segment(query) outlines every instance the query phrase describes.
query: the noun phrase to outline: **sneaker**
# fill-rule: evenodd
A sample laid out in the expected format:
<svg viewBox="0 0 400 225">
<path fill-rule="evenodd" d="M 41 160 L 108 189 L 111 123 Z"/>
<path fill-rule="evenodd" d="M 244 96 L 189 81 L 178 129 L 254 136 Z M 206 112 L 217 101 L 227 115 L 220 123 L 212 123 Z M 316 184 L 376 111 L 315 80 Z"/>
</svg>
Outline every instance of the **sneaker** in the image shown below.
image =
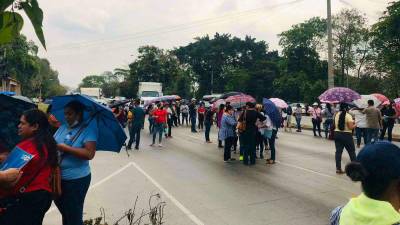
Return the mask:
<svg viewBox="0 0 400 225">
<path fill-rule="evenodd" d="M 243 161 L 243 156 L 240 156 L 239 159 L 241 161 Z"/>
<path fill-rule="evenodd" d="M 139 150 L 139 147 L 135 147 L 135 150 Z"/>
<path fill-rule="evenodd" d="M 162 147 L 164 146 L 160 143 L 159 145 L 158 143 L 158 147 Z"/>
<path fill-rule="evenodd" d="M 152 143 L 154 144 L 150 144 L 151 148 L 152 147 L 156 144 Z"/>
</svg>

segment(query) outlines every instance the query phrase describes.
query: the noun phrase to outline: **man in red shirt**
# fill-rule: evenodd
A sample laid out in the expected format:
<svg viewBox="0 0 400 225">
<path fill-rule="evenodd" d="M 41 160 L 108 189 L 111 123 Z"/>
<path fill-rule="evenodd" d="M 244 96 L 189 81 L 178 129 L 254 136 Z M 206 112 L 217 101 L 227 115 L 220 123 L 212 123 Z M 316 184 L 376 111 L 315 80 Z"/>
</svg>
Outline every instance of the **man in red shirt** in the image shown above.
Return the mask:
<svg viewBox="0 0 400 225">
<path fill-rule="evenodd" d="M 163 105 L 159 104 L 158 103 L 157 108 L 153 113 L 153 117 L 155 120 L 153 136 L 153 141 L 151 145 L 149 146 L 154 146 L 155 144 L 155 140 L 158 132 L 159 136 L 159 147 L 162 147 L 162 143 L 161 145 L 162 140 L 162 136 L 167 120 L 167 114 L 168 116 L 167 110 L 164 109 Z"/>
<path fill-rule="evenodd" d="M 203 130 L 204 126 L 204 122 L 206 109 L 205 108 L 204 103 L 201 103 L 199 108 L 198 109 L 198 119 L 199 117 L 198 129 L 199 129 Z"/>
</svg>

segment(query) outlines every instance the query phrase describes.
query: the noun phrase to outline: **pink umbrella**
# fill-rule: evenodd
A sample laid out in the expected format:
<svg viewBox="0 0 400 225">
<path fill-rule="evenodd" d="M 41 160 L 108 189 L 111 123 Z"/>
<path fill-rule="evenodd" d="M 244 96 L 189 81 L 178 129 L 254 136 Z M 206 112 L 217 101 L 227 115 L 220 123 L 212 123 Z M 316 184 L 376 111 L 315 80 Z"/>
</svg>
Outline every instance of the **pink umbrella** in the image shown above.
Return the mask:
<svg viewBox="0 0 400 225">
<path fill-rule="evenodd" d="M 398 99 L 394 99 L 396 114 L 397 112 L 397 116 L 400 116 L 400 98 L 396 98 Z"/>
<path fill-rule="evenodd" d="M 251 102 L 255 103 L 256 101 L 252 96 L 243 94 L 239 94 L 241 95 L 237 95 L 231 96 L 225 99 L 226 104 L 227 103 L 229 102 L 232 107 L 237 108 L 244 107 L 247 102 Z"/>
<path fill-rule="evenodd" d="M 385 101 L 390 101 L 387 97 L 382 94 L 376 93 L 372 93 L 374 94 L 370 94 L 376 97 L 377 99 L 383 103 L 387 102 Z"/>
<path fill-rule="evenodd" d="M 283 100 L 278 98 L 270 98 L 269 100 L 273 102 L 276 106 L 282 109 L 288 108 L 288 104 Z"/>
<path fill-rule="evenodd" d="M 223 99 L 219 99 L 213 103 L 212 108 L 214 109 L 218 109 L 221 104 L 225 104 L 225 100 Z"/>
</svg>

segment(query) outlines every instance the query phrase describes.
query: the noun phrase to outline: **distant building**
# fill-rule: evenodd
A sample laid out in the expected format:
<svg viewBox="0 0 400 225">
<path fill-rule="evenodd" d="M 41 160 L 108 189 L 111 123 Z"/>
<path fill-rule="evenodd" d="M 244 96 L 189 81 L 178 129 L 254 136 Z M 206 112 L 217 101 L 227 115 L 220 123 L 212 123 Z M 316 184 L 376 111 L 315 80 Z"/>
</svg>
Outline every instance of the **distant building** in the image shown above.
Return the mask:
<svg viewBox="0 0 400 225">
<path fill-rule="evenodd" d="M 0 92 L 14 92 L 16 96 L 17 95 L 21 95 L 21 87 L 20 83 L 16 80 L 12 78 L 8 77 L 4 77 L 6 78 L 1 78 L 1 81 Z"/>
</svg>

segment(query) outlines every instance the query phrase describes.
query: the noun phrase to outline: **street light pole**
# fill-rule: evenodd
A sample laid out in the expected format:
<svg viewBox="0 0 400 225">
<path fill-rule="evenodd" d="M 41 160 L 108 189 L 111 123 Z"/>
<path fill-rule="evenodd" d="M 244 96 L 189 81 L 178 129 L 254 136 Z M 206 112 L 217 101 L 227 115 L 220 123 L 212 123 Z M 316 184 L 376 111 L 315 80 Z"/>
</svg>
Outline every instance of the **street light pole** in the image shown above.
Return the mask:
<svg viewBox="0 0 400 225">
<path fill-rule="evenodd" d="M 327 20 L 328 40 L 328 88 L 332 88 L 335 86 L 334 81 L 333 58 L 333 52 L 332 47 L 333 49 L 332 42 L 332 27 L 331 8 L 331 0 L 327 0 Z"/>
</svg>

